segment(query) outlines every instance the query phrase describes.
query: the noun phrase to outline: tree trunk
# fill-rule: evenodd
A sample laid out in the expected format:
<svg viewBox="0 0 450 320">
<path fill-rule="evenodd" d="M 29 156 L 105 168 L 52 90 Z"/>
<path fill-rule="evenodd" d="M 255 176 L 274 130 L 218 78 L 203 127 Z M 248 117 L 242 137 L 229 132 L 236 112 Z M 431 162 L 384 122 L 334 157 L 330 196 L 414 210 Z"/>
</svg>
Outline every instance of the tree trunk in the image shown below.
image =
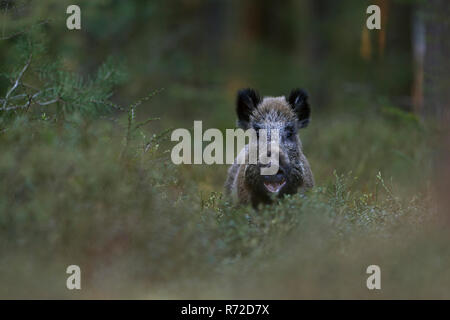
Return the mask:
<svg viewBox="0 0 450 320">
<path fill-rule="evenodd" d="M 450 24 L 449 20 L 450 14 L 450 1 L 446 0 L 429 0 L 426 4 L 425 12 L 426 48 L 424 64 L 424 100 L 421 115 L 426 118 L 430 118 L 436 120 L 442 125 L 448 127 L 449 120 L 450 86 L 450 43 L 449 39 L 450 31 Z"/>
<path fill-rule="evenodd" d="M 449 59 L 450 55 L 450 43 L 449 39 L 450 29 L 450 1 L 446 0 L 429 0 L 425 5 L 424 15 L 426 40 L 426 49 L 424 63 L 424 94 L 423 107 L 420 115 L 427 119 L 433 120 L 439 125 L 441 133 L 438 147 L 435 152 L 435 169 L 434 184 L 436 188 L 440 212 L 450 225 L 450 198 L 448 194 L 450 187 L 450 128 L 449 124 L 450 116 L 450 63 Z"/>
<path fill-rule="evenodd" d="M 412 106 L 415 113 L 419 115 L 423 113 L 423 93 L 424 71 L 425 50 L 426 46 L 425 39 L 425 25 L 424 21 L 423 16 L 419 10 L 419 7 L 416 7 L 412 12 L 412 31 L 411 35 L 413 55 L 413 73 L 412 98 Z"/>
</svg>

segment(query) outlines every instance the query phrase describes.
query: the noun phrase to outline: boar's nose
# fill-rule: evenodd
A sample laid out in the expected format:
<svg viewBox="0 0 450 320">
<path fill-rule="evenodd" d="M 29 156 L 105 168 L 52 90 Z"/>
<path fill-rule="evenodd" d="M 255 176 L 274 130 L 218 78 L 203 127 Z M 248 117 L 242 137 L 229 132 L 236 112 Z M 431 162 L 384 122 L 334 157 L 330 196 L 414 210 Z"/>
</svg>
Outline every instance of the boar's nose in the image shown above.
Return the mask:
<svg viewBox="0 0 450 320">
<path fill-rule="evenodd" d="M 278 168 L 278 171 L 275 173 L 278 174 L 286 174 L 286 172 L 284 168 L 283 168 L 285 164 L 283 161 L 283 163 L 279 161 L 269 161 L 267 164 L 259 163 L 260 168 L 269 168 L 275 166 L 279 167 Z"/>
<path fill-rule="evenodd" d="M 283 168 L 279 167 L 278 171 L 276 174 L 272 175 L 262 175 L 262 178 L 264 182 L 280 182 L 285 180 L 285 172 Z"/>
</svg>

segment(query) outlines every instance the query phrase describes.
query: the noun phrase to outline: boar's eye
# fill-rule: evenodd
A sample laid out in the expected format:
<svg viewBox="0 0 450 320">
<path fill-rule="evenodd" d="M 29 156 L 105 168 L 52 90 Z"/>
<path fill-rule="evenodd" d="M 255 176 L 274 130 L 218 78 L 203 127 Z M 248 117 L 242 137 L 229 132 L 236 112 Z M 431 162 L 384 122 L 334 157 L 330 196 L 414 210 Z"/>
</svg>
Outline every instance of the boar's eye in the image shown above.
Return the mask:
<svg viewBox="0 0 450 320">
<path fill-rule="evenodd" d="M 257 124 L 255 124 L 254 123 L 253 128 L 255 131 L 258 138 L 259 138 L 259 130 L 263 128 L 259 125 Z"/>
<path fill-rule="evenodd" d="M 255 131 L 257 131 L 261 129 L 262 127 L 258 124 L 254 124 L 253 127 Z"/>
<path fill-rule="evenodd" d="M 294 127 L 290 126 L 289 126 L 285 128 L 286 132 L 286 138 L 288 139 L 292 139 L 295 135 L 295 131 Z"/>
</svg>

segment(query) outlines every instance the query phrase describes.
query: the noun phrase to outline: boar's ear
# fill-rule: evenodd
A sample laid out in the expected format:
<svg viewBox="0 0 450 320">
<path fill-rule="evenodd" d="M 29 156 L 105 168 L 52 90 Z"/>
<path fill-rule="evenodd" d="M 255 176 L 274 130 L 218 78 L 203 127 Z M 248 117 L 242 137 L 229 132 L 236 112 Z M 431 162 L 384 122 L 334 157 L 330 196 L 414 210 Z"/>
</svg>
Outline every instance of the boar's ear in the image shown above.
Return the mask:
<svg viewBox="0 0 450 320">
<path fill-rule="evenodd" d="M 291 92 L 287 100 L 290 105 L 296 114 L 298 118 L 298 128 L 302 128 L 306 127 L 309 123 L 310 119 L 310 112 L 311 114 L 310 107 L 308 101 L 308 95 L 304 90 L 300 89 L 295 89 L 291 91 Z"/>
<path fill-rule="evenodd" d="M 251 115 L 253 111 L 258 105 L 262 101 L 259 95 L 256 90 L 250 89 L 243 89 L 238 91 L 237 98 L 237 104 L 236 109 L 238 118 L 237 125 L 244 130 L 248 129 L 250 115 Z"/>
</svg>

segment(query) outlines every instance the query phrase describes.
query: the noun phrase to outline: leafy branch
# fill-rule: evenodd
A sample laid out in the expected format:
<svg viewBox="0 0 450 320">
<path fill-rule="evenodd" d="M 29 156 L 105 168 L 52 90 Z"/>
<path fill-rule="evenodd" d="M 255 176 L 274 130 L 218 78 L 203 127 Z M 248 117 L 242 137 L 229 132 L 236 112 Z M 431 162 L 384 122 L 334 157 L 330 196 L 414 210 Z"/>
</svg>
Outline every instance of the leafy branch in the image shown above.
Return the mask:
<svg viewBox="0 0 450 320">
<path fill-rule="evenodd" d="M 30 55 L 27 62 L 20 72 L 14 83 L 14 84 L 7 93 L 4 100 L 2 108 L 0 110 L 7 110 L 6 108 L 10 95 L 17 89 L 24 74 L 29 67 L 31 63 L 32 58 L 32 54 L 30 54 Z"/>
<path fill-rule="evenodd" d="M 132 133 L 137 129 L 147 124 L 152 121 L 157 120 L 159 120 L 159 118 L 150 118 L 136 124 L 134 124 L 135 120 L 135 116 L 136 108 L 144 102 L 147 101 L 153 97 L 157 94 L 164 90 L 164 88 L 159 89 L 155 90 L 145 97 L 140 99 L 133 104 L 128 108 L 128 116 L 127 131 L 125 145 L 125 150 L 127 149 L 130 142 Z"/>
</svg>

